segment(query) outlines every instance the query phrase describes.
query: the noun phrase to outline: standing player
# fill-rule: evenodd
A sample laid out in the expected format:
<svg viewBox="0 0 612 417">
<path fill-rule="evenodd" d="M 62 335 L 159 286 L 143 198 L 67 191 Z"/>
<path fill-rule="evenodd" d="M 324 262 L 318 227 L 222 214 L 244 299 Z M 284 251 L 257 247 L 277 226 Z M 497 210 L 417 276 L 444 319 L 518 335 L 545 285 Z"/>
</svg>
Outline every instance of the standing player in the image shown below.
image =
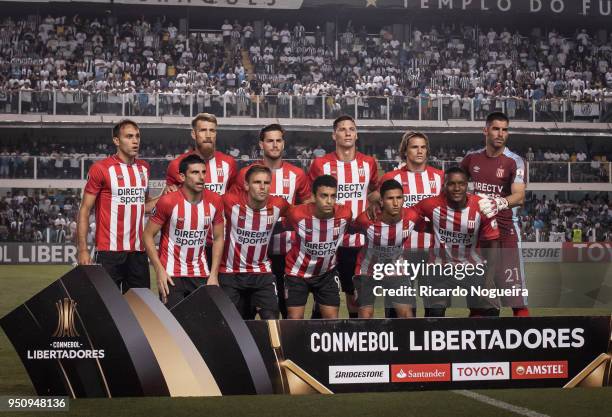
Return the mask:
<svg viewBox="0 0 612 417">
<path fill-rule="evenodd" d="M 284 199 L 269 195 L 271 182 L 271 172 L 269 168 L 259 165 L 254 165 L 245 174 L 245 192 L 230 193 L 223 197 L 223 203 L 226 221 L 226 232 L 219 279 L 220 284 L 228 296 L 236 306 L 247 305 L 257 309 L 262 319 L 277 319 L 279 310 L 275 280 L 267 253 L 274 226 L 280 217 L 284 217 L 289 205 Z M 243 317 L 249 317 L 250 311 L 242 311 Z"/>
<path fill-rule="evenodd" d="M 150 260 L 156 272 L 158 289 L 162 302 L 171 308 L 202 285 L 218 285 L 218 271 L 223 248 L 223 217 L 221 196 L 205 188 L 206 164 L 198 155 L 190 155 L 182 159 L 179 170 L 183 186 L 178 190 L 167 194 L 160 198 L 144 231 L 143 240 Z M 204 248 L 206 244 L 207 236 L 213 233 L 212 266 L 209 270 Z M 162 230 L 158 252 L 155 247 L 154 237 Z"/>
<path fill-rule="evenodd" d="M 429 149 L 429 139 L 424 133 L 416 132 L 408 132 L 403 135 L 400 145 L 399 153 L 405 165 L 398 169 L 384 174 L 379 182 L 383 183 L 391 178 L 401 184 L 403 191 L 403 207 L 411 207 L 426 198 L 436 196 L 441 192 L 444 174 L 442 170 L 437 169 L 428 165 Z M 423 250 L 430 248 L 432 243 L 432 235 L 424 231 L 419 231 L 412 234 L 410 240 L 407 244 L 407 248 Z"/>
<path fill-rule="evenodd" d="M 366 209 L 369 194 L 377 189 L 378 171 L 377 164 L 374 158 L 363 154 L 357 151 L 356 144 L 358 137 L 355 121 L 349 115 L 343 115 L 334 120 L 332 138 L 336 145 L 336 151 L 314 159 L 310 168 L 309 175 L 311 182 L 321 175 L 331 175 L 338 180 L 337 202 L 350 206 L 352 214 L 355 217 Z M 357 255 L 364 242 L 363 233 L 345 234 L 341 247 L 338 250 L 338 270 L 342 291 L 345 292 L 349 317 L 354 318 L 358 317 L 358 307 L 355 300 L 354 287 L 352 279 L 354 273 Z"/>
<path fill-rule="evenodd" d="M 374 286 L 384 284 L 385 289 L 395 289 L 410 286 L 412 281 L 407 277 L 389 276 L 377 281 L 372 278 L 375 264 L 392 264 L 401 259 L 415 231 L 415 226 L 422 224 L 420 216 L 411 208 L 404 208 L 404 189 L 400 183 L 392 178 L 383 182 L 380 189 L 381 201 L 381 211 L 377 213 L 375 219 L 371 220 L 366 212 L 362 212 L 355 221 L 354 227 L 364 233 L 366 242 L 359 254 L 356 267 L 354 281 L 357 292 L 357 301 L 359 305 L 359 318 L 372 318 L 374 313 L 374 303 L 375 299 Z M 392 305 L 396 313 L 396 317 L 405 318 L 413 317 L 413 307 L 416 301 L 407 296 L 393 297 L 386 301 L 386 306 Z"/>
<path fill-rule="evenodd" d="M 291 205 L 303 203 L 310 198 L 309 181 L 303 170 L 283 160 L 284 142 L 284 129 L 278 124 L 270 124 L 261 129 L 259 136 L 259 145 L 263 153 L 263 159 L 240 170 L 232 187 L 232 191 L 244 191 L 245 173 L 255 164 L 266 166 L 271 170 L 272 176 L 270 190 L 271 195 L 283 198 Z M 273 272 L 276 278 L 277 288 L 280 294 L 279 301 L 279 308 L 283 318 L 287 317 L 287 310 L 285 305 L 284 288 L 285 258 L 291 247 L 291 243 L 295 236 L 293 232 L 286 231 L 272 235 L 269 253 Z"/>
<path fill-rule="evenodd" d="M 340 301 L 338 277 L 336 271 L 336 251 L 352 220 L 352 214 L 349 205 L 336 205 L 337 180 L 329 175 L 322 175 L 313 181 L 312 190 L 314 202 L 291 207 L 284 222 L 287 227 L 296 231 L 296 240 L 288 254 L 285 272 L 285 295 L 289 319 L 303 319 L 309 292 L 313 293 L 315 301 L 319 307 L 322 318 L 337 319 Z"/>
<path fill-rule="evenodd" d="M 121 290 L 125 292 L 130 288 L 141 287 L 150 288 L 150 281 L 148 260 L 141 239 L 144 226 L 145 212 L 149 212 L 159 198 L 148 198 L 149 165 L 144 161 L 136 158 L 139 150 L 140 142 L 140 131 L 138 125 L 130 120 L 124 119 L 113 127 L 113 142 L 117 149 L 117 153 L 93 164 L 89 170 L 77 221 L 78 262 L 81 266 L 93 263 L 87 247 L 87 236 L 89 229 L 89 217 L 91 210 L 95 207 L 96 226 L 95 241 L 96 255 L 95 260 L 103 266 Z"/>
<path fill-rule="evenodd" d="M 217 120 L 214 115 L 207 113 L 199 113 L 191 122 L 192 129 L 191 136 L 194 141 L 194 149 L 183 154 L 171 161 L 167 169 L 166 185 L 170 191 L 175 191 L 182 183 L 181 177 L 179 171 L 179 166 L 182 159 L 190 155 L 194 154 L 202 158 L 206 164 L 205 188 L 222 196 L 229 191 L 237 173 L 237 167 L 234 158 L 216 150 L 217 130 Z M 206 244 L 206 255 L 209 262 L 212 260 L 212 238 L 209 234 Z"/>
<path fill-rule="evenodd" d="M 194 149 L 183 154 L 170 162 L 167 171 L 166 185 L 170 190 L 174 191 L 182 182 L 179 170 L 180 161 L 189 155 L 195 154 L 201 157 L 206 163 L 206 170 L 205 187 L 210 190 L 215 192 L 220 195 L 224 194 L 229 190 L 237 172 L 236 162 L 232 157 L 216 150 L 217 128 L 217 120 L 214 115 L 206 113 L 199 113 L 191 122 L 192 129 L 191 136 L 194 141 Z"/>
<path fill-rule="evenodd" d="M 487 266 L 484 282 L 485 288 L 493 288 L 496 265 L 497 250 L 499 246 L 499 232 L 496 220 L 481 215 L 479 204 L 483 197 L 467 193 L 468 181 L 468 174 L 461 167 L 452 167 L 446 170 L 443 191 L 439 196 L 427 198 L 415 205 L 414 209 L 422 218 L 431 220 L 431 226 L 433 230 L 434 242 L 428 265 L 440 265 L 446 270 L 446 265 L 471 264 L 476 271 L 476 265 L 484 265 L 483 255 L 478 250 L 484 248 Z M 436 297 L 424 300 L 427 306 L 425 313 L 427 317 L 443 317 L 451 297 Z M 484 303 L 470 304 L 470 316 L 498 316 L 500 312 L 494 299 Z M 427 282 L 435 285 L 448 284 L 449 280 L 443 281 L 443 275 L 432 277 L 426 276 Z M 473 285 L 478 281 L 478 276 L 464 277 L 464 281 Z"/>
<path fill-rule="evenodd" d="M 488 115 L 484 129 L 485 141 L 485 147 L 477 151 L 468 153 L 461 163 L 461 167 L 470 175 L 475 193 L 482 193 L 489 197 L 481 202 L 482 213 L 490 218 L 496 216 L 500 228 L 501 260 L 498 264 L 498 271 L 496 275 L 496 284 L 498 288 L 506 288 L 525 289 L 524 263 L 522 258 L 520 246 L 520 230 L 518 226 L 517 208 L 524 203 L 526 186 L 525 181 L 525 164 L 521 157 L 509 150 L 506 146 L 509 134 L 509 119 L 504 113 L 496 112 Z M 504 297 L 502 301 L 503 305 L 512 307 L 514 316 L 528 316 L 527 299 L 521 295 L 516 297 Z"/>
<path fill-rule="evenodd" d="M 381 179 L 381 183 L 390 179 L 394 179 L 402 185 L 404 197 L 404 207 L 411 207 L 423 199 L 438 195 L 441 191 L 444 175 L 443 171 L 430 166 L 427 162 L 430 154 L 429 139 L 423 132 L 406 132 L 402 137 L 399 149 L 399 154 L 405 166 L 385 174 Z M 406 242 L 406 248 L 416 251 L 414 262 L 426 258 L 426 250 L 430 248 L 433 242 L 431 234 L 424 230 L 412 232 L 410 240 Z M 395 317 L 395 310 L 385 309 L 385 317 Z M 375 210 L 376 205 L 370 207 Z M 370 209 L 370 218 L 373 214 Z"/>
</svg>

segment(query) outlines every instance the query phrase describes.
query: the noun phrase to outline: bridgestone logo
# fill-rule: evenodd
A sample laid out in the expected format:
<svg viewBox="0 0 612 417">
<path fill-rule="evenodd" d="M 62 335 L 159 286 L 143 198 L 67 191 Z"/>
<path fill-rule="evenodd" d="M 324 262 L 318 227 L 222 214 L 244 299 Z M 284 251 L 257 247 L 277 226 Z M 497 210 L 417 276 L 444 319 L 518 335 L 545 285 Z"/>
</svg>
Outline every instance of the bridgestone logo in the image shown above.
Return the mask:
<svg viewBox="0 0 612 417">
<path fill-rule="evenodd" d="M 389 383 L 389 365 L 348 365 L 346 366 L 329 366 L 329 384 L 343 384 L 366 383 Z"/>
<path fill-rule="evenodd" d="M 384 372 L 380 371 L 366 371 L 362 372 L 358 371 L 345 371 L 347 372 L 340 371 L 336 371 L 336 378 L 352 378 L 375 377 L 382 377 Z"/>
</svg>

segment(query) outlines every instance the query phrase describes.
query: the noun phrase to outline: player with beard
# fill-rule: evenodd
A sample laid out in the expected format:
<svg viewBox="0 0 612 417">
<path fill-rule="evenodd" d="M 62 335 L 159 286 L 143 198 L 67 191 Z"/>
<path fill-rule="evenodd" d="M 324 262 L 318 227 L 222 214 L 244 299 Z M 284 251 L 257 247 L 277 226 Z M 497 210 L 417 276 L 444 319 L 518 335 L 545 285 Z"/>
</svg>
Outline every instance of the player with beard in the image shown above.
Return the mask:
<svg viewBox="0 0 612 417">
<path fill-rule="evenodd" d="M 495 275 L 499 244 L 499 232 L 496 220 L 484 216 L 480 210 L 480 203 L 484 198 L 467 192 L 468 184 L 468 175 L 461 167 L 452 167 L 446 170 L 443 190 L 440 195 L 423 200 L 414 206 L 414 210 L 424 219 L 430 219 L 434 240 L 433 247 L 430 251 L 429 264 L 442 266 L 462 264 L 463 269 L 467 264 L 472 265 L 474 270 L 484 265 L 486 260 L 486 270 L 481 276 L 474 274 L 462 280 L 456 280 L 441 273 L 435 276 L 425 275 L 419 277 L 419 285 L 448 289 L 458 285 L 478 285 L 490 289 L 495 288 Z M 469 287 L 468 302 L 471 317 L 480 316 L 499 316 L 498 299 L 482 299 L 472 296 Z M 424 298 L 426 317 L 443 317 L 450 302 L 450 297 L 433 295 L 435 296 Z"/>
<path fill-rule="evenodd" d="M 212 191 L 205 189 L 206 164 L 198 155 L 190 155 L 182 159 L 179 168 L 182 184 L 178 190 L 164 195 L 157 203 L 143 234 L 143 240 L 150 260 L 156 272 L 158 289 L 161 301 L 171 308 L 202 285 L 218 285 L 218 271 L 223 248 L 223 214 L 221 197 Z M 209 271 L 205 248 L 207 236 L 213 233 L 212 266 Z M 159 246 L 159 252 L 155 249 L 154 237 L 162 230 Z"/>
<path fill-rule="evenodd" d="M 276 286 L 268 255 L 268 247 L 275 225 L 280 217 L 284 217 L 289 205 L 282 197 L 270 196 L 271 172 L 269 168 L 259 165 L 254 165 L 245 174 L 244 191 L 226 194 L 223 199 L 223 205 L 226 221 L 225 241 L 220 270 L 219 283 L 233 303 L 239 308 L 244 305 L 249 305 L 257 310 L 262 319 L 277 319 L 279 311 Z M 243 318 L 249 318 L 249 312 L 242 311 Z"/>
<path fill-rule="evenodd" d="M 484 129 L 485 141 L 485 147 L 474 152 L 468 153 L 462 161 L 460 166 L 470 174 L 474 192 L 489 197 L 481 201 L 481 209 L 483 214 L 490 218 L 495 217 L 499 225 L 500 233 L 501 256 L 496 277 L 496 284 L 498 288 L 504 288 L 525 289 L 524 261 L 521 253 L 521 244 L 520 229 L 518 225 L 518 207 L 524 204 L 526 187 L 525 178 L 525 164 L 522 158 L 508 149 L 506 145 L 509 137 L 509 119 L 504 113 L 496 112 L 488 115 Z M 502 297 L 502 306 L 512 307 L 514 316 L 528 316 L 527 299 L 521 295 L 514 297 Z"/>
<path fill-rule="evenodd" d="M 365 210 L 369 200 L 369 195 L 376 190 L 378 181 L 378 166 L 374 158 L 357 151 L 356 142 L 358 138 L 357 128 L 354 119 L 346 114 L 334 120 L 332 137 L 336 146 L 336 151 L 314 159 L 309 170 L 309 176 L 312 183 L 320 175 L 330 175 L 337 179 L 338 184 L 337 195 L 337 202 L 349 206 L 354 217 Z M 364 242 L 364 236 L 360 233 L 345 234 L 341 246 L 338 250 L 338 272 L 342 289 L 346 296 L 347 306 L 349 317 L 358 318 L 358 306 L 355 300 L 355 290 L 352 279 L 354 274 L 357 255 Z M 313 318 L 320 317 L 315 307 Z"/>
<path fill-rule="evenodd" d="M 291 205 L 303 203 L 310 199 L 309 180 L 303 170 L 283 160 L 283 153 L 285 144 L 284 135 L 285 131 L 280 124 L 270 124 L 261 129 L 259 136 L 259 146 L 263 153 L 263 159 L 240 170 L 231 191 L 243 191 L 246 172 L 254 165 L 262 165 L 267 167 L 271 170 L 272 176 L 270 190 L 270 195 L 283 198 Z M 285 259 L 295 237 L 295 233 L 289 231 L 273 234 L 270 245 L 269 254 L 273 272 L 276 278 L 278 292 L 282 295 L 279 298 L 279 309 L 283 318 L 287 318 L 287 309 L 285 305 L 284 290 Z"/>
<path fill-rule="evenodd" d="M 194 117 L 191 123 L 191 136 L 194 142 L 194 149 L 183 154 L 171 161 L 167 169 L 166 185 L 169 191 L 175 191 L 183 183 L 179 171 L 180 162 L 184 158 L 190 155 L 197 155 L 205 161 L 206 165 L 205 188 L 220 195 L 224 195 L 231 187 L 237 173 L 237 166 L 234 158 L 216 150 L 217 132 L 218 123 L 214 115 L 207 113 L 200 113 Z M 212 260 L 212 237 L 209 233 L 206 248 L 206 255 L 209 262 Z"/>
</svg>

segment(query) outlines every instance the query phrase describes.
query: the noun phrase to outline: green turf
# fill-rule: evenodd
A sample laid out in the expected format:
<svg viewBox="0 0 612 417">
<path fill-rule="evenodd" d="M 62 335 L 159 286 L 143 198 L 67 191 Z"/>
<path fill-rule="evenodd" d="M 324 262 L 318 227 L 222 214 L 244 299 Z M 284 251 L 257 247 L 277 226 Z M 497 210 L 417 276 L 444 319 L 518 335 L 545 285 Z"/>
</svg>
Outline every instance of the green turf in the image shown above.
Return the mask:
<svg viewBox="0 0 612 417">
<path fill-rule="evenodd" d="M 284 396 L 242 396 L 215 398 L 173 398 L 88 399 L 72 400 L 70 416 L 156 416 L 160 415 L 189 416 L 199 415 L 232 417 L 237 416 L 336 416 L 353 417 L 382 415 L 427 417 L 432 416 L 516 416 L 517 414 L 485 404 L 450 391 L 429 391 L 423 392 L 352 394 L 298 397 Z M 477 391 L 490 397 L 552 416 L 585 416 L 594 417 L 611 415 L 612 388 L 574 390 L 552 389 L 496 390 Z M 55 280 L 71 268 L 66 266 L 0 266 L 0 283 L 3 289 L 0 299 L 0 316 L 4 315 Z M 572 266 L 560 270 L 553 264 L 527 264 L 527 274 L 530 279 L 529 288 L 559 279 L 565 280 L 564 285 L 574 285 L 573 281 L 588 279 L 612 285 L 609 280 L 608 265 L 602 265 Z M 16 353 L 5 335 L 0 333 L 0 395 L 35 395 L 29 379 Z M 610 315 L 611 309 L 607 306 L 598 308 L 532 308 L 532 315 Z M 466 316 L 467 309 L 449 309 L 449 316 Z M 12 413 L 6 415 L 25 415 L 40 416 L 45 414 L 37 413 Z M 379 308 L 376 313 L 380 318 L 381 312 Z M 504 315 L 511 314 L 505 308 Z M 53 413 L 60 416 L 66 413 Z"/>
</svg>

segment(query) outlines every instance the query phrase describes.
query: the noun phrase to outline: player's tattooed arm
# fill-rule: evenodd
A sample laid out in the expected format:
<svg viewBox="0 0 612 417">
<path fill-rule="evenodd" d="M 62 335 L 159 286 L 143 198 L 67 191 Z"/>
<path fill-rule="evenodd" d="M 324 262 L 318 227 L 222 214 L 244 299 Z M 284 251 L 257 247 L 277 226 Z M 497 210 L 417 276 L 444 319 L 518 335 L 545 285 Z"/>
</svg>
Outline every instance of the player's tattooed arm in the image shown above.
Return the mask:
<svg viewBox="0 0 612 417">
<path fill-rule="evenodd" d="M 92 263 L 92 262 L 87 244 L 87 237 L 89 230 L 89 218 L 91 211 L 95 205 L 96 197 L 97 196 L 84 191 L 82 201 L 79 210 L 77 222 L 77 259 L 79 265 L 87 265 Z"/>
<path fill-rule="evenodd" d="M 526 185 L 523 183 L 513 183 L 511 186 L 511 194 L 505 198 L 508 203 L 508 207 L 511 208 L 524 205 L 525 197 Z"/>
<path fill-rule="evenodd" d="M 161 300 L 165 304 L 167 301 L 167 297 L 169 293 L 169 289 L 168 284 L 175 286 L 172 278 L 168 275 L 159 258 L 157 250 L 155 246 L 154 238 L 159 233 L 163 226 L 153 221 L 149 220 L 146 225 L 142 237 L 146 252 L 154 268 L 157 279 L 157 285 Z"/>
</svg>

